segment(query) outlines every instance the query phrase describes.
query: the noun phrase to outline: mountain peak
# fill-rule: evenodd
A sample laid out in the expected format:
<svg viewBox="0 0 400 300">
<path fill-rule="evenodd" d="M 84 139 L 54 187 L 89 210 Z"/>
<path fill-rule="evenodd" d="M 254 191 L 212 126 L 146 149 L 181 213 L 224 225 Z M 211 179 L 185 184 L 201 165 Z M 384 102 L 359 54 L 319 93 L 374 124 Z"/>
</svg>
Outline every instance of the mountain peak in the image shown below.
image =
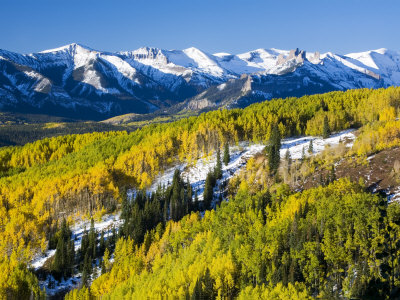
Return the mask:
<svg viewBox="0 0 400 300">
<path fill-rule="evenodd" d="M 400 85 L 400 53 L 383 48 L 349 55 L 338 55 L 331 53 L 306 52 L 297 48 L 291 50 L 267 49 L 261 48 L 241 54 L 218 53 L 213 55 L 194 47 L 181 50 L 165 50 L 153 47 L 143 47 L 133 51 L 114 53 L 94 50 L 80 43 L 72 43 L 61 47 L 27 55 L 0 50 L 0 105 L 11 107 L 16 110 L 26 111 L 30 109 L 42 112 L 40 108 L 43 103 L 56 106 L 71 111 L 80 106 L 90 109 L 98 116 L 128 113 L 148 113 L 162 107 L 166 107 L 198 96 L 220 104 L 229 98 L 238 106 L 258 100 L 336 90 L 343 90 L 363 87 L 370 88 Z M 248 79 L 246 88 L 242 89 L 244 78 Z"/>
<path fill-rule="evenodd" d="M 57 48 L 40 51 L 39 53 L 52 53 L 65 51 L 72 52 L 76 52 L 83 49 L 87 51 L 97 51 L 87 46 L 77 43 L 71 43 Z"/>
</svg>

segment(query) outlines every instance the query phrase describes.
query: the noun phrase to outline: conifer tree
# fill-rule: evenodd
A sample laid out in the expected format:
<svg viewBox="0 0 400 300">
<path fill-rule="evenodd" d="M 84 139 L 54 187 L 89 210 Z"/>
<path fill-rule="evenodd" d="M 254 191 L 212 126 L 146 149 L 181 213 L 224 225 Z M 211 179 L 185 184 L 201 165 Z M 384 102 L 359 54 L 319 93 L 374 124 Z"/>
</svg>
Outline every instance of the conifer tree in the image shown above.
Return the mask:
<svg viewBox="0 0 400 300">
<path fill-rule="evenodd" d="M 230 161 L 230 156 L 229 145 L 230 144 L 226 143 L 224 145 L 224 152 L 223 161 L 226 166 L 228 165 Z"/>
<path fill-rule="evenodd" d="M 89 241 L 88 232 L 85 226 L 83 233 L 82 232 L 81 247 L 80 252 L 81 260 L 85 255 L 89 246 Z"/>
<path fill-rule="evenodd" d="M 334 166 L 332 164 L 330 174 L 330 181 L 332 182 L 336 180 L 336 175 Z"/>
<path fill-rule="evenodd" d="M 311 139 L 309 143 L 308 152 L 309 154 L 313 154 L 313 140 Z"/>
<path fill-rule="evenodd" d="M 328 118 L 325 114 L 323 125 L 323 137 L 324 139 L 328 138 L 331 132 L 330 129 L 328 119 Z"/>
<path fill-rule="evenodd" d="M 268 157 L 269 166 L 271 173 L 275 174 L 279 166 L 280 162 L 280 156 L 281 138 L 278 126 L 275 124 L 272 129 L 271 135 L 269 140 L 266 149 Z"/>
<path fill-rule="evenodd" d="M 285 154 L 285 160 L 287 163 L 287 170 L 289 173 L 291 168 L 292 162 L 292 160 L 289 149 L 288 148 Z"/>
<path fill-rule="evenodd" d="M 195 193 L 194 202 L 194 210 L 197 211 L 199 210 L 199 203 L 198 196 L 198 192 L 196 189 Z"/>
<path fill-rule="evenodd" d="M 213 188 L 215 183 L 215 179 L 212 171 L 207 174 L 203 196 L 204 209 L 207 210 L 211 208 L 211 204 L 213 199 Z"/>
<path fill-rule="evenodd" d="M 103 254 L 105 250 L 106 246 L 104 235 L 104 229 L 103 231 L 102 229 L 100 238 L 99 247 L 100 255 L 104 255 Z"/>
<path fill-rule="evenodd" d="M 304 161 L 305 159 L 305 150 L 304 145 L 302 148 L 301 161 Z"/>
<path fill-rule="evenodd" d="M 89 233 L 89 245 L 88 249 L 89 255 L 92 259 L 96 257 L 97 243 L 97 236 L 96 231 L 94 227 L 94 221 L 95 220 L 91 219 L 91 227 Z"/>
<path fill-rule="evenodd" d="M 67 253 L 67 264 L 66 268 L 67 272 L 67 275 L 71 275 L 73 273 L 73 269 L 75 261 L 75 245 L 74 241 L 70 239 L 68 242 Z"/>
<path fill-rule="evenodd" d="M 216 179 L 221 179 L 222 177 L 222 169 L 221 156 L 220 149 L 218 146 L 216 152 L 217 160 L 215 170 L 215 175 Z"/>
<path fill-rule="evenodd" d="M 65 251 L 65 244 L 63 238 L 60 236 L 57 244 L 56 251 L 53 264 L 53 268 L 52 268 L 55 273 L 55 275 L 58 279 L 63 272 L 64 265 L 65 263 L 64 259 L 66 254 Z"/>
</svg>

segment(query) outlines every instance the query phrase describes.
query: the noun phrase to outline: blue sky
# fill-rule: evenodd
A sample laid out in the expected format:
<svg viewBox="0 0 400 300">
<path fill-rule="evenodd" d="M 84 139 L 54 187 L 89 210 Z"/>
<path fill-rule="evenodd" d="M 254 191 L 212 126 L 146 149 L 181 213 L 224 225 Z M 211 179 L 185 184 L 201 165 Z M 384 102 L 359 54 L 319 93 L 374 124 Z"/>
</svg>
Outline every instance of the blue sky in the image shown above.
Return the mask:
<svg viewBox="0 0 400 300">
<path fill-rule="evenodd" d="M 111 51 L 132 50 L 144 46 L 150 46 L 168 49 L 182 49 L 193 46 L 210 53 L 221 52 L 240 53 L 259 48 L 271 48 L 288 49 L 299 48 L 311 51 L 318 50 L 322 52 L 331 51 L 342 54 L 384 47 L 395 50 L 400 50 L 400 1 L 388 0 L 350 0 L 288 1 L 234 0 L 230 1 L 214 0 L 158 0 L 136 1 L 114 0 L 2 0 L 0 12 L 0 48 L 25 53 L 35 52 L 76 42 L 101 50 Z"/>
</svg>

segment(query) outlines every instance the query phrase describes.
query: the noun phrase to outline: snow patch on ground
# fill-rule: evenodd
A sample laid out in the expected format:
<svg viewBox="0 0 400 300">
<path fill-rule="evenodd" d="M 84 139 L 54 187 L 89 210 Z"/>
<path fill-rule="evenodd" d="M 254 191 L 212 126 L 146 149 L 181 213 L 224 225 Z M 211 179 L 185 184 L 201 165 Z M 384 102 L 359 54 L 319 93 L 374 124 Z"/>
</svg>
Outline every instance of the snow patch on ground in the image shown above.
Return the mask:
<svg viewBox="0 0 400 300">
<path fill-rule="evenodd" d="M 209 171 L 213 170 L 216 164 L 216 153 L 208 157 L 199 159 L 194 163 L 190 165 L 183 163 L 178 164 L 168 169 L 158 176 L 155 180 L 149 191 L 154 192 L 160 186 L 168 187 L 172 182 L 175 169 L 179 169 L 184 180 L 189 180 L 192 186 L 194 193 L 197 191 L 199 201 L 203 200 L 203 194 L 206 178 Z M 313 140 L 313 156 L 324 150 L 327 145 L 334 146 L 341 142 L 346 143 L 346 147 L 352 147 L 355 138 L 354 129 L 350 129 L 332 135 L 326 139 L 311 136 L 283 139 L 280 154 L 282 158 L 286 155 L 288 148 L 292 159 L 299 159 L 302 157 L 303 147 L 306 155 L 308 156 L 308 149 L 310 140 Z M 231 178 L 239 173 L 242 168 L 246 166 L 248 159 L 252 157 L 263 150 L 266 145 L 260 144 L 251 144 L 248 142 L 240 142 L 238 146 L 234 146 L 230 147 L 230 154 L 231 160 L 227 166 L 223 165 L 222 169 L 223 173 L 222 179 L 217 181 L 217 185 L 214 191 L 217 195 L 220 190 L 219 186 Z M 134 195 L 134 190 L 130 190 L 130 196 Z"/>
<path fill-rule="evenodd" d="M 284 158 L 288 149 L 290 153 L 292 159 L 298 159 L 302 158 L 303 149 L 304 147 L 304 153 L 309 156 L 308 151 L 310 140 L 312 140 L 313 146 L 313 155 L 317 154 L 323 151 L 327 145 L 333 146 L 338 144 L 341 142 L 345 142 L 347 147 L 352 147 L 354 140 L 355 140 L 354 129 L 350 129 L 332 135 L 328 138 L 324 139 L 320 137 L 314 137 L 310 136 L 297 138 L 290 138 L 282 140 L 282 146 L 280 152 L 281 158 Z"/>
<path fill-rule="evenodd" d="M 95 222 L 94 227 L 99 235 L 105 229 L 105 238 L 110 234 L 113 227 L 118 228 L 122 224 L 122 220 L 120 218 L 120 213 L 115 214 L 104 215 L 101 222 Z M 89 230 L 91 224 L 90 220 L 86 220 L 77 223 L 70 228 L 72 232 L 72 238 L 75 244 L 75 251 L 79 250 L 81 246 L 81 242 L 84 230 Z M 51 249 L 53 250 L 48 250 L 44 253 L 34 258 L 31 262 L 31 267 L 37 270 L 43 266 L 46 261 L 50 258 L 55 255 L 55 249 Z"/>
<path fill-rule="evenodd" d="M 399 202 L 400 200 L 400 185 L 393 193 L 387 196 L 387 198 L 390 204 L 391 201 L 392 202 L 396 201 Z"/>
<path fill-rule="evenodd" d="M 246 165 L 247 160 L 263 150 L 265 146 L 261 144 L 250 144 L 247 142 L 243 142 L 238 145 L 230 148 L 230 155 L 231 159 L 228 166 L 222 165 L 222 178 L 216 182 L 217 184 L 213 194 L 218 194 L 221 190 L 219 186 L 223 183 L 228 181 L 232 177 L 237 174 L 242 167 Z M 197 192 L 199 201 L 203 201 L 203 195 L 206 177 L 209 172 L 213 170 L 216 165 L 216 154 L 204 159 L 200 159 L 193 165 L 185 169 L 182 173 L 182 178 L 186 179 L 187 178 L 191 184 L 194 192 Z"/>
<path fill-rule="evenodd" d="M 59 294 L 60 292 L 68 290 L 80 284 L 81 277 L 81 273 L 78 273 L 67 279 L 62 278 L 60 281 L 55 280 L 50 274 L 43 280 L 39 281 L 40 288 L 46 288 L 46 293 L 50 296 Z M 123 222 L 120 217 L 120 213 L 105 215 L 100 222 L 95 222 L 94 227 L 99 236 L 103 230 L 106 239 L 111 235 L 113 226 L 117 229 L 121 226 Z M 76 253 L 81 247 L 81 242 L 85 229 L 89 231 L 91 223 L 90 220 L 86 220 L 77 223 L 70 228 L 72 232 L 72 238 L 74 241 Z M 32 260 L 30 265 L 35 271 L 43 267 L 47 260 L 51 258 L 55 255 L 56 250 L 52 249 L 39 256 Z M 98 270 L 96 274 L 100 274 Z M 98 265 L 96 269 L 99 269 Z"/>
</svg>

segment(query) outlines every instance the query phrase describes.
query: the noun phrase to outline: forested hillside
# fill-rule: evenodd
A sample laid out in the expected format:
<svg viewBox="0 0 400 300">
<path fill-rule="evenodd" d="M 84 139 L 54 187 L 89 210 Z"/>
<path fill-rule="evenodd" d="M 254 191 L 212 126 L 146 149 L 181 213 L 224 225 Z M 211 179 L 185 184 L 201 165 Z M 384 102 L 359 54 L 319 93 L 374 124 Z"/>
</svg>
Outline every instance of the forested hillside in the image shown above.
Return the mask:
<svg viewBox="0 0 400 300">
<path fill-rule="evenodd" d="M 126 226 L 115 246 L 115 260 L 91 286 L 89 291 L 86 286 L 67 295 L 73 299 L 78 294 L 103 295 L 119 299 L 123 295 L 136 298 L 161 296 L 166 293 L 180 297 L 255 297 L 272 298 L 279 294 L 291 298 L 320 297 L 385 297 L 397 291 L 399 270 L 398 253 L 399 207 L 395 204 L 387 205 L 386 199 L 366 192 L 362 183 L 354 183 L 344 179 L 337 181 L 333 176 L 320 187 L 298 193 L 279 168 L 286 162 L 271 164 L 271 153 L 268 147 L 263 162 L 248 164 L 246 175 L 233 179 L 230 198 L 214 211 L 199 212 L 209 207 L 196 207 L 180 210 L 173 217 L 169 206 L 166 217 L 159 215 L 160 226 L 145 221 L 140 235 L 130 234 L 137 226 Z M 400 87 L 375 90 L 364 89 L 268 101 L 241 109 L 215 111 L 170 123 L 149 125 L 133 132 L 117 131 L 48 138 L 17 147 L 0 148 L 0 267 L 5 270 L 0 281 L 0 296 L 6 298 L 20 298 L 32 292 L 39 296 L 38 280 L 25 268 L 35 253 L 46 250 L 57 228 L 57 220 L 64 218 L 70 223 L 77 219 L 117 210 L 126 203 L 126 194 L 129 187 L 138 191 L 148 188 L 159 173 L 180 161 L 191 163 L 225 145 L 234 145 L 243 140 L 267 144 L 276 138 L 304 135 L 324 135 L 352 127 L 361 129 L 353 148 L 346 150 L 346 157 L 361 158 L 368 154 L 400 146 L 400 124 L 398 120 L 400 101 Z M 302 173 L 311 175 L 316 167 L 325 167 L 339 157 L 324 153 Z M 170 203 L 174 192 L 187 196 L 188 187 L 184 180 L 170 189 L 171 195 L 162 197 Z M 142 202 L 133 216 L 124 218 L 135 223 L 135 217 L 145 212 L 150 203 Z"/>
<path fill-rule="evenodd" d="M 292 194 L 285 185 L 276 185 L 272 189 L 251 193 L 246 182 L 243 182 L 236 196 L 223 204 L 215 211 L 207 212 L 202 219 L 197 212 L 187 216 L 180 222 L 169 221 L 162 235 L 156 229 L 150 232 L 150 242 L 139 244 L 130 238 L 118 240 L 116 247 L 114 263 L 112 269 L 94 281 L 89 292 L 85 288 L 71 292 L 66 299 L 76 299 L 77 295 L 87 294 L 113 299 L 155 299 L 168 295 L 173 298 L 211 299 L 215 298 L 264 299 L 307 299 L 317 295 L 323 299 L 340 298 L 384 299 L 399 285 L 398 271 L 400 207 L 397 203 L 388 207 L 384 199 L 363 191 L 363 186 L 341 179 L 327 186 Z"/>
</svg>

